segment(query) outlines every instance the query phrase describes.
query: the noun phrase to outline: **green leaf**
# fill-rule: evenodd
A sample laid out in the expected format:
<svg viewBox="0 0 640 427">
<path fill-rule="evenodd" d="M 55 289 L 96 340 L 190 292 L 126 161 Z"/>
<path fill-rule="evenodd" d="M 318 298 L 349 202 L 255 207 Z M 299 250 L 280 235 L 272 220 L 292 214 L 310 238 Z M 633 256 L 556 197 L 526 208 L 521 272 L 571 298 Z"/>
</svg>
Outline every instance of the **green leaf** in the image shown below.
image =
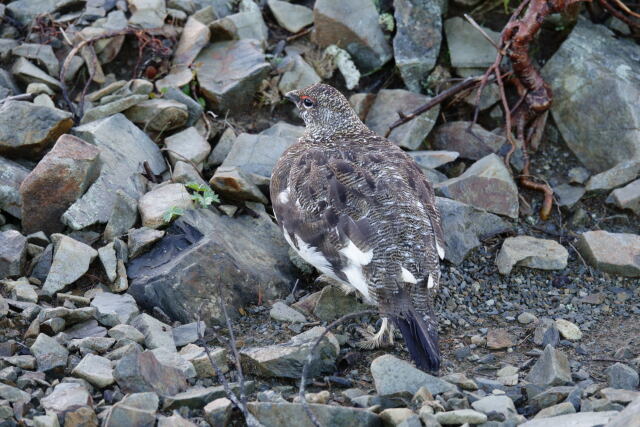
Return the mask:
<svg viewBox="0 0 640 427">
<path fill-rule="evenodd" d="M 191 90 L 188 84 L 186 85 L 185 85 L 180 88 L 187 96 L 191 96 Z"/>
<path fill-rule="evenodd" d="M 160 89 L 160 93 L 163 95 L 165 95 L 168 91 L 168 87 L 164 87 Z"/>
<path fill-rule="evenodd" d="M 170 222 L 174 219 L 184 214 L 184 210 L 181 208 L 174 206 L 171 207 L 171 208 L 166 211 L 163 215 L 163 220 L 166 224 Z"/>
<path fill-rule="evenodd" d="M 199 97 L 198 100 L 198 102 L 203 109 L 206 108 L 206 102 L 204 98 L 203 97 Z"/>
<path fill-rule="evenodd" d="M 209 189 L 209 190 L 211 189 L 207 186 L 196 182 L 188 182 L 186 185 L 186 187 L 192 190 L 199 192 L 203 192 Z"/>
</svg>

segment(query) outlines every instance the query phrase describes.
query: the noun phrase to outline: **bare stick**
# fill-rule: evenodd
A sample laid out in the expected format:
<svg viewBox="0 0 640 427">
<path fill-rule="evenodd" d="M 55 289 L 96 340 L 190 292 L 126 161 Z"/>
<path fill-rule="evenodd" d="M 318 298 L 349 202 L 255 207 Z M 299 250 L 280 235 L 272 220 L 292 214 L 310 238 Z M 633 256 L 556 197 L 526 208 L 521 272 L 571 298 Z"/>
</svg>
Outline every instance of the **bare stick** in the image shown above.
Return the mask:
<svg viewBox="0 0 640 427">
<path fill-rule="evenodd" d="M 465 19 L 477 30 L 481 33 L 481 34 L 496 50 L 500 52 L 501 50 L 499 46 L 496 43 L 486 32 L 470 15 L 466 14 L 464 14 Z"/>
</svg>

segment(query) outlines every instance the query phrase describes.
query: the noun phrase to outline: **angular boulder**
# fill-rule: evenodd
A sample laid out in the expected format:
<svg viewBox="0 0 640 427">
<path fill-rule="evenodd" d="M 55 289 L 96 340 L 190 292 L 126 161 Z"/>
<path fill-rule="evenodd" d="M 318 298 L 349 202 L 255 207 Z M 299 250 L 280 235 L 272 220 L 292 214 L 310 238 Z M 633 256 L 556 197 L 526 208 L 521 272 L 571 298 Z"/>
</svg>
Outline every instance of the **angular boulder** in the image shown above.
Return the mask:
<svg viewBox="0 0 640 427">
<path fill-rule="evenodd" d="M 587 231 L 581 234 L 577 243 L 577 248 L 588 263 L 599 270 L 609 273 L 630 277 L 640 277 L 640 235 L 625 233 L 611 233 L 603 230 Z"/>
<path fill-rule="evenodd" d="M 21 218 L 21 200 L 19 188 L 22 182 L 31 171 L 25 167 L 6 158 L 0 157 L 0 210 L 4 211 L 19 219 Z"/>
<path fill-rule="evenodd" d="M 509 274 L 514 266 L 518 265 L 533 268 L 547 270 L 560 270 L 566 268 L 568 257 L 568 252 L 564 247 L 554 240 L 542 239 L 529 236 L 517 236 L 506 238 L 496 259 L 496 264 L 501 274 Z"/>
</svg>

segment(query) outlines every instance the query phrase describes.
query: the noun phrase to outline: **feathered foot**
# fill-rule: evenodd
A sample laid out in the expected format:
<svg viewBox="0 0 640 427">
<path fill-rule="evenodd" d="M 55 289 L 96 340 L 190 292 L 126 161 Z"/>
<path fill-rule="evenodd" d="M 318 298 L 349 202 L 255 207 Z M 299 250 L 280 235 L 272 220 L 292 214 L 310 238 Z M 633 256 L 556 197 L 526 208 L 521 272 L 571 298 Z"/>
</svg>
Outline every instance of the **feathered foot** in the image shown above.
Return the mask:
<svg viewBox="0 0 640 427">
<path fill-rule="evenodd" d="M 336 287 L 342 291 L 345 295 L 349 295 L 356 292 L 355 288 L 334 279 L 326 275 L 323 274 L 319 276 L 314 280 L 318 283 L 322 283 Z"/>
<path fill-rule="evenodd" d="M 394 343 L 394 327 L 392 323 L 385 317 L 383 317 L 381 327 L 379 331 L 370 338 L 363 341 L 358 342 L 357 346 L 363 349 L 371 350 L 376 349 L 387 346 L 392 346 Z M 385 335 L 387 335 L 389 339 L 385 340 Z"/>
</svg>

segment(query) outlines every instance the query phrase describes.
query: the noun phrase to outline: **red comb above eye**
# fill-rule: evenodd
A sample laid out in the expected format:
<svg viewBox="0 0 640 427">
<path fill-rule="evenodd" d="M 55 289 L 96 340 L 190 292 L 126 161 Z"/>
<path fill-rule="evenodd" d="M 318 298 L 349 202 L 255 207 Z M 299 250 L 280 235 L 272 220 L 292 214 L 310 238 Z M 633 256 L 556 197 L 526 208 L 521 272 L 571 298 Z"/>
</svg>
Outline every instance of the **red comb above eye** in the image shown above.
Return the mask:
<svg viewBox="0 0 640 427">
<path fill-rule="evenodd" d="M 310 99 L 310 97 L 305 95 L 303 95 L 299 97 L 301 98 L 299 99 Z"/>
</svg>

